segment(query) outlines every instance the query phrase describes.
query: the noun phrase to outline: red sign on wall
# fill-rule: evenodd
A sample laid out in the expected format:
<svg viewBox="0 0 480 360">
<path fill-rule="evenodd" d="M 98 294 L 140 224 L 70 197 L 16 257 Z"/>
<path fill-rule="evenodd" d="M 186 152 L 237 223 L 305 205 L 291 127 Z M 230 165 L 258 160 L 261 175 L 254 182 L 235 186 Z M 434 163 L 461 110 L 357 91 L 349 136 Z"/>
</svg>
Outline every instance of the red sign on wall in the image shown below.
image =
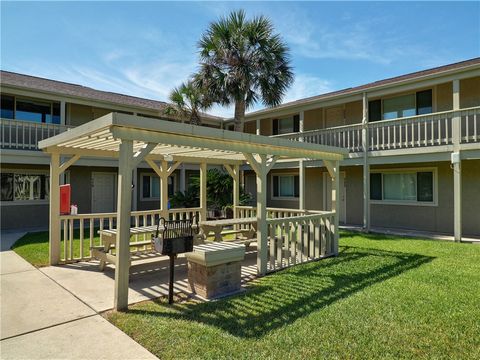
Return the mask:
<svg viewBox="0 0 480 360">
<path fill-rule="evenodd" d="M 61 185 L 60 188 L 60 214 L 62 215 L 66 215 L 70 214 L 71 208 L 71 188 L 70 184 L 65 184 L 67 185 Z"/>
</svg>

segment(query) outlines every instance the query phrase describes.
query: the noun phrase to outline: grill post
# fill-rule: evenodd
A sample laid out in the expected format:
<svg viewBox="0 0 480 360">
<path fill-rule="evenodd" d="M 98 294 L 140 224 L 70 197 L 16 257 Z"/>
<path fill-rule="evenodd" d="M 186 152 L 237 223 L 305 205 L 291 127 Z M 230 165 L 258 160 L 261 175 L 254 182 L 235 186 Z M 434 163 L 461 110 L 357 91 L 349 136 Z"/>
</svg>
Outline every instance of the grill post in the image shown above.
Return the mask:
<svg viewBox="0 0 480 360">
<path fill-rule="evenodd" d="M 174 275 L 174 262 L 175 256 L 174 254 L 170 254 L 169 256 L 170 262 L 169 270 L 170 270 L 169 289 L 168 300 L 169 304 L 173 304 L 173 295 Z"/>
</svg>

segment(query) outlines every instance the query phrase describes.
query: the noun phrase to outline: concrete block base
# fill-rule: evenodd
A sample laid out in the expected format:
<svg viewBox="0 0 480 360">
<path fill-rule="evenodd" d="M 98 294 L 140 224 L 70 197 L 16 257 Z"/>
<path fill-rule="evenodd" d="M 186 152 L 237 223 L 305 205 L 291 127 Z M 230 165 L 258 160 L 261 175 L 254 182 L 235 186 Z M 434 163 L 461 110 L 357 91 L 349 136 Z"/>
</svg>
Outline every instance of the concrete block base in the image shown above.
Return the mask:
<svg viewBox="0 0 480 360">
<path fill-rule="evenodd" d="M 203 298 L 210 299 L 217 298 L 240 291 L 241 287 L 241 261 L 235 261 L 207 267 L 207 266 L 189 260 L 188 265 L 188 278 L 192 291 Z"/>
</svg>

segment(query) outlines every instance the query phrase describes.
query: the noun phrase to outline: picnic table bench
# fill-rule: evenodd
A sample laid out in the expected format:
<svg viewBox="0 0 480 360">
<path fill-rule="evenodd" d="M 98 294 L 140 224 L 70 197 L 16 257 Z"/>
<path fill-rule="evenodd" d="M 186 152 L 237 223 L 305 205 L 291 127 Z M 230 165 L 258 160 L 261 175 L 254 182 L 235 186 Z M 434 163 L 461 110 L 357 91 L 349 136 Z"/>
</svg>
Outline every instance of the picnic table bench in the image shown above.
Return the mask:
<svg viewBox="0 0 480 360">
<path fill-rule="evenodd" d="M 107 262 L 116 265 L 116 255 L 111 251 L 115 249 L 116 243 L 117 229 L 105 229 L 98 231 L 102 245 L 98 246 L 94 246 L 91 248 L 92 256 L 100 260 L 99 269 L 103 271 Z M 147 252 L 156 253 L 152 245 L 151 237 L 157 230 L 157 225 L 152 225 L 150 226 L 130 227 L 130 236 L 139 235 L 139 236 L 146 235 L 148 236 L 148 240 L 130 242 L 129 244 L 130 248 L 145 248 L 142 252 Z M 160 228 L 159 232 L 161 236 L 164 228 Z M 130 262 L 133 261 L 131 257 Z"/>
<path fill-rule="evenodd" d="M 213 220 L 201 221 L 198 223 L 205 240 L 210 232 L 213 232 L 215 236 L 214 241 L 218 242 L 223 241 L 222 234 L 223 229 L 227 226 L 240 225 L 250 225 L 249 229 L 239 230 L 243 237 L 242 242 L 249 244 L 256 235 L 257 229 L 257 217 L 251 217 L 247 218 L 237 218 L 231 219 Z"/>
</svg>

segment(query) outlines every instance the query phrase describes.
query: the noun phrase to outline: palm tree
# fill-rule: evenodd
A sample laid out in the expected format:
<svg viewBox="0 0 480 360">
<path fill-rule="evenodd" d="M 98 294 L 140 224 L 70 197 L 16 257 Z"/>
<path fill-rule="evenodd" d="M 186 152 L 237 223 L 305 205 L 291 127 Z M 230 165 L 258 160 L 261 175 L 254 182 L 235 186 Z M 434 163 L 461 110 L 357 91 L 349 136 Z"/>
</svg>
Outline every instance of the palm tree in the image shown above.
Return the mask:
<svg viewBox="0 0 480 360">
<path fill-rule="evenodd" d="M 270 20 L 262 15 L 247 21 L 244 10 L 232 12 L 228 17 L 224 17 L 211 24 L 201 38 L 198 45 L 200 54 L 200 69 L 195 78 L 196 87 L 205 89 L 209 95 L 222 105 L 235 104 L 234 122 L 236 131 L 243 131 L 245 110 L 260 101 L 267 106 L 274 106 L 279 105 L 286 91 L 293 81 L 293 73 L 290 65 L 289 50 L 278 34 L 274 34 L 273 26 Z"/>
<path fill-rule="evenodd" d="M 201 88 L 194 86 L 193 81 L 191 80 L 183 83 L 180 86 L 173 89 L 169 97 L 170 100 L 174 106 L 169 106 L 165 109 L 165 113 L 168 115 L 176 116 L 183 119 L 189 118 L 190 124 L 197 125 L 201 125 L 201 111 L 207 110 L 211 105 L 211 101 L 208 100 Z"/>
</svg>

